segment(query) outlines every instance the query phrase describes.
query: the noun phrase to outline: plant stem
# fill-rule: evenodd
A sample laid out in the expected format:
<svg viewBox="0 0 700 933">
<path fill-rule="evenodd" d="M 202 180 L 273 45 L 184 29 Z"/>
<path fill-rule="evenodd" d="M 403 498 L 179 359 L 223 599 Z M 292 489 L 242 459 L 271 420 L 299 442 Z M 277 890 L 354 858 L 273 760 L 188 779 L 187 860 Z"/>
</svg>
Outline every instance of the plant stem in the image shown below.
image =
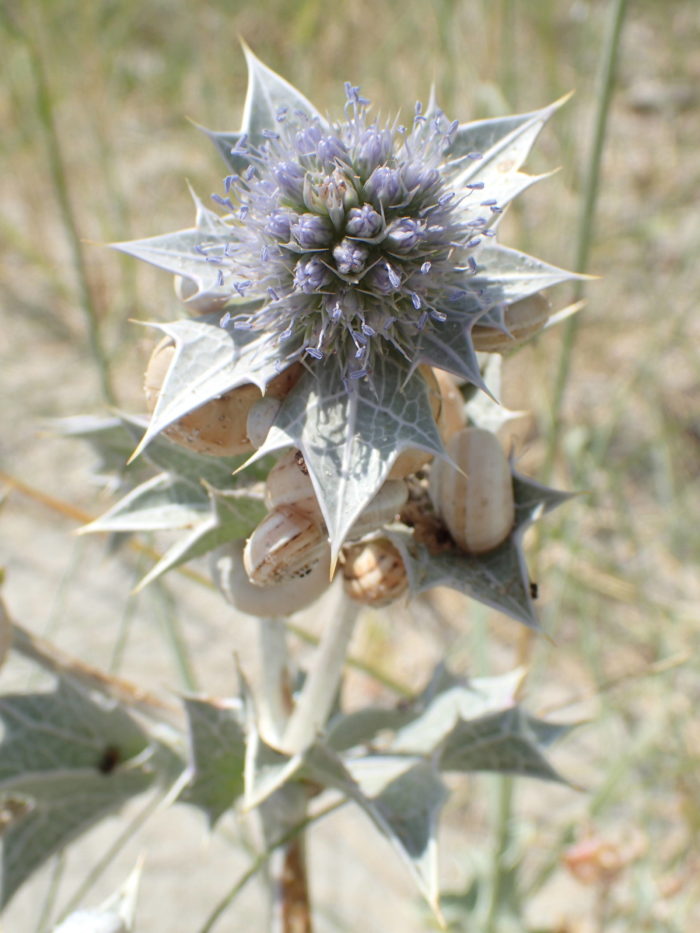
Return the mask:
<svg viewBox="0 0 700 933">
<path fill-rule="evenodd" d="M 105 402 L 115 406 L 117 399 L 111 383 L 109 360 L 103 344 L 99 317 L 88 275 L 83 246 L 71 201 L 65 167 L 65 162 L 54 118 L 52 96 L 38 43 L 31 40 L 29 36 L 17 29 L 16 33 L 22 38 L 28 51 L 35 87 L 37 112 L 44 131 L 49 169 L 72 256 L 78 289 L 78 295 L 86 323 L 89 348 L 97 369 L 101 391 Z"/>
<path fill-rule="evenodd" d="M 484 928 L 485 933 L 498 933 L 500 915 L 505 902 L 507 889 L 512 886 L 512 868 L 507 859 L 507 854 L 512 842 L 511 829 L 513 810 L 514 782 L 512 777 L 498 777 L 497 782 L 497 791 L 496 802 L 497 822 L 496 837 L 492 861 L 491 884 Z"/>
<path fill-rule="evenodd" d="M 610 108 L 615 81 L 615 74 L 622 30 L 628 0 L 611 0 L 611 10 L 601 64 L 600 83 L 592 146 L 587 165 L 582 211 L 579 223 L 574 271 L 581 273 L 586 273 L 593 238 L 594 218 L 599 189 L 600 171 Z M 562 411 L 563 401 L 570 375 L 572 354 L 579 323 L 578 315 L 574 315 L 565 322 L 552 400 L 552 419 L 543 471 L 543 481 L 548 483 L 552 473 L 562 427 Z M 573 302 L 579 301 L 584 296 L 585 282 L 581 280 L 575 284 Z"/>
<path fill-rule="evenodd" d="M 258 719 L 258 728 L 263 739 L 276 747 L 280 745 L 288 721 L 291 708 L 291 694 L 288 661 L 287 629 L 283 621 L 278 619 L 258 619 L 259 666 L 260 676 L 256 704 Z"/>
<path fill-rule="evenodd" d="M 309 746 L 327 720 L 335 701 L 349 644 L 359 611 L 359 604 L 346 599 L 340 590 L 340 606 L 330 615 L 330 619 L 323 633 L 311 667 L 284 734 L 283 747 L 290 755 L 302 751 Z"/>
</svg>

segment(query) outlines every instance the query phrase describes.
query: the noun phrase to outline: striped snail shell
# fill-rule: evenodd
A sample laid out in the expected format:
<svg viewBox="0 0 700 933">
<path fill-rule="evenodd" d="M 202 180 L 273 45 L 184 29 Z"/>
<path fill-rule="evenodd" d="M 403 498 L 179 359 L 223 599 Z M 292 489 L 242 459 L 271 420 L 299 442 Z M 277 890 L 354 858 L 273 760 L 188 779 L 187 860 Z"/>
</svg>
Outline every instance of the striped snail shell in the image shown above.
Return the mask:
<svg viewBox="0 0 700 933">
<path fill-rule="evenodd" d="M 505 333 L 499 329 L 484 325 L 476 324 L 472 331 L 472 338 L 475 349 L 479 351 L 503 353 L 518 347 L 541 330 L 545 325 L 551 314 L 551 304 L 542 293 L 537 293 L 507 306 L 504 315 L 504 321 L 509 333 Z"/>
<path fill-rule="evenodd" d="M 429 486 L 432 502 L 455 542 L 462 549 L 473 554 L 484 553 L 494 549 L 508 537 L 514 524 L 515 512 L 512 479 L 510 466 L 496 435 L 484 429 L 469 427 L 454 435 L 445 448 L 447 453 L 463 473 L 446 460 L 438 460 L 432 467 Z"/>
<path fill-rule="evenodd" d="M 289 505 L 311 516 L 321 525 L 322 521 L 321 512 L 310 477 L 304 463 L 303 457 L 298 450 L 287 450 L 270 471 L 267 477 L 265 498 L 266 504 L 270 509 L 283 505 Z"/>
<path fill-rule="evenodd" d="M 388 539 L 382 538 L 347 547 L 343 552 L 343 570 L 344 590 L 351 599 L 376 607 L 385 606 L 399 598 L 408 588 L 408 579 L 406 569 L 398 549 Z"/>
<path fill-rule="evenodd" d="M 270 618 L 283 617 L 303 609 L 315 601 L 328 588 L 330 581 L 330 552 L 312 566 L 309 572 L 303 577 L 296 577 L 269 585 L 256 585 L 249 580 L 243 561 L 243 541 L 233 541 L 221 546 L 211 554 L 211 569 L 214 582 L 229 603 L 241 612 L 251 615 Z"/>
<path fill-rule="evenodd" d="M 262 520 L 249 537 L 244 548 L 243 559 L 245 570 L 251 583 L 261 586 L 302 579 L 311 573 L 316 564 L 325 558 L 330 552 L 329 544 L 319 525 L 308 515 L 288 505 L 281 505 L 271 510 Z"/>
</svg>

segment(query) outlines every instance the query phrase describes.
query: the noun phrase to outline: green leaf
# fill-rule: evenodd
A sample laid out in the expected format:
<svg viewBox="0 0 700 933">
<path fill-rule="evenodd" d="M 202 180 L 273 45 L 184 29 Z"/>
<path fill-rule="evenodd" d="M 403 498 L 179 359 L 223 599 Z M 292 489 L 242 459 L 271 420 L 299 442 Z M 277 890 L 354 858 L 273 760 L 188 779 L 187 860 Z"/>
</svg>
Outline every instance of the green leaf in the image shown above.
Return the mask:
<svg viewBox="0 0 700 933">
<path fill-rule="evenodd" d="M 242 121 L 241 133 L 245 134 L 253 147 L 258 147 L 265 142 L 264 130 L 274 130 L 278 123 L 278 117 L 285 108 L 291 112 L 300 111 L 313 120 L 318 120 L 322 126 L 327 126 L 326 122 L 310 101 L 288 82 L 260 61 L 244 43 L 243 47 L 248 69 L 248 85 Z"/>
<path fill-rule="evenodd" d="M 386 749 L 394 754 L 432 756 L 459 722 L 472 720 L 513 706 L 517 689 L 523 678 L 522 668 L 497 677 L 476 679 L 466 682 L 460 679 L 446 678 L 442 683 L 430 684 L 422 697 L 416 701 L 414 715 L 411 721 L 398 730 Z"/>
<path fill-rule="evenodd" d="M 545 263 L 536 258 L 493 242 L 482 244 L 477 255 L 479 267 L 477 274 L 469 279 L 469 286 L 478 289 L 483 301 L 490 307 L 497 304 L 509 304 L 527 297 L 552 286 L 578 278 L 576 274 Z"/>
<path fill-rule="evenodd" d="M 207 517 L 201 521 L 186 535 L 169 548 L 160 560 L 139 583 L 137 589 L 142 589 L 166 572 L 184 563 L 211 551 L 228 541 L 247 537 L 262 519 L 267 511 L 261 496 L 244 491 L 222 491 L 206 485 L 209 498 L 209 511 Z"/>
<path fill-rule="evenodd" d="M 416 594 L 440 585 L 449 586 L 533 628 L 539 627 L 530 593 L 530 582 L 522 546 L 522 539 L 529 524 L 545 512 L 569 499 L 571 495 L 546 488 L 512 470 L 516 517 L 513 531 L 499 547 L 485 554 L 471 555 L 455 547 L 432 555 L 426 546 L 414 540 L 411 533 L 397 527 L 389 528 L 387 534 L 400 551 L 406 565 L 412 594 Z"/>
<path fill-rule="evenodd" d="M 153 325 L 175 340 L 176 350 L 161 389 L 159 399 L 147 430 L 137 450 L 138 453 L 167 426 L 208 401 L 246 383 L 254 383 L 262 390 L 294 356 L 295 352 L 270 341 L 267 335 L 218 326 L 218 314 L 216 324 L 207 319 L 189 320 Z"/>
<path fill-rule="evenodd" d="M 210 501 L 204 488 L 195 486 L 191 482 L 166 474 L 159 474 L 131 491 L 113 507 L 97 519 L 80 529 L 78 533 L 141 531 L 187 528 L 199 523 L 211 510 Z"/>
<path fill-rule="evenodd" d="M 548 762 L 538 748 L 537 733 L 531 727 L 532 720 L 518 706 L 473 720 L 458 722 L 444 741 L 440 755 L 439 766 L 442 771 L 457 771 L 462 772 L 489 771 L 567 783 Z"/>
<path fill-rule="evenodd" d="M 49 857 L 104 816 L 120 808 L 129 798 L 146 790 L 155 780 L 154 760 L 159 749 L 150 743 L 147 735 L 128 714 L 113 702 L 78 688 L 63 679 L 52 692 L 19 695 L 11 694 L 0 697 L 0 718 L 5 729 L 0 748 L 0 809 L 5 815 L 2 830 L 2 886 L 0 906 L 4 906 L 23 882 Z"/>
<path fill-rule="evenodd" d="M 540 130 L 551 114 L 564 102 L 561 101 L 540 110 L 519 114 L 474 121 L 460 125 L 445 153 L 449 160 L 461 162 L 461 158 L 472 152 L 487 153 L 505 141 L 511 139 L 519 133 L 528 131 L 536 122 L 540 121 Z"/>
<path fill-rule="evenodd" d="M 52 429 L 61 435 L 86 441 L 93 449 L 99 459 L 93 471 L 98 477 L 112 478 L 116 475 L 131 482 L 145 475 L 143 464 L 126 464 L 134 447 L 133 429 L 127 424 L 121 416 L 105 417 L 90 415 L 80 415 L 60 419 L 56 419 L 51 422 Z M 139 427 L 139 436 L 147 426 L 146 419 L 132 418 L 133 425 Z"/>
<path fill-rule="evenodd" d="M 229 226 L 220 217 L 217 233 L 195 227 L 142 239 L 111 244 L 113 248 L 176 275 L 181 275 L 195 282 L 199 293 L 228 296 L 233 286 L 230 280 L 232 266 L 231 261 L 226 255 L 226 249 L 231 233 Z M 227 283 L 221 283 L 220 273 L 230 279 Z"/>
<path fill-rule="evenodd" d="M 450 164 L 451 184 L 460 185 L 484 179 L 487 174 L 491 176 L 514 172 L 523 164 L 543 127 L 552 114 L 568 99 L 563 98 L 550 105 L 531 113 L 466 124 L 459 127 L 447 153 L 456 157 Z M 470 153 L 480 153 L 483 157 L 477 160 L 468 158 Z"/>
<path fill-rule="evenodd" d="M 340 714 L 334 717 L 328 725 L 325 732 L 325 740 L 329 747 L 339 752 L 372 742 L 381 731 L 398 729 L 406 723 L 411 721 L 416 715 L 411 706 L 400 706 L 402 707 L 384 709 L 376 707 L 367 708 L 348 714 Z"/>
<path fill-rule="evenodd" d="M 448 315 L 445 321 L 437 325 L 433 329 L 422 333 L 417 343 L 416 354 L 418 361 L 450 372 L 474 385 L 484 391 L 489 391 L 482 380 L 478 359 L 471 340 L 471 330 L 482 312 L 474 313 L 479 308 L 483 308 L 479 299 L 469 297 L 464 300 L 464 307 L 457 313 L 441 309 Z M 449 306 L 454 308 L 454 302 Z"/>
<path fill-rule="evenodd" d="M 240 704 L 236 701 L 212 700 L 185 698 L 184 703 L 188 721 L 190 740 L 190 755 L 189 780 L 177 798 L 179 802 L 189 803 L 204 810 L 212 827 L 226 810 L 230 808 L 243 793 L 246 740 Z"/>
<path fill-rule="evenodd" d="M 294 446 L 302 451 L 326 524 L 334 558 L 337 554 L 350 527 L 386 479 L 394 461 L 403 449 L 416 448 L 442 454 L 443 448 L 433 417 L 424 378 L 417 372 L 412 372 L 407 362 L 393 355 L 378 358 L 371 379 L 358 381 L 349 393 L 337 367 L 330 365 L 319 367 L 304 375 L 283 402 L 265 443 L 256 456 L 288 446 Z"/>
<path fill-rule="evenodd" d="M 437 854 L 437 827 L 439 816 L 448 794 L 433 762 L 375 755 L 347 761 L 347 768 L 359 787 L 352 797 L 370 817 L 382 833 L 386 836 L 408 867 L 424 897 L 439 918 L 440 917 Z"/>
<path fill-rule="evenodd" d="M 240 142 L 245 134 L 241 131 L 237 132 L 222 132 L 212 131 L 196 123 L 194 125 L 211 140 L 228 166 L 234 173 L 241 174 L 246 170 L 250 163 L 245 151 L 239 148 Z"/>
</svg>

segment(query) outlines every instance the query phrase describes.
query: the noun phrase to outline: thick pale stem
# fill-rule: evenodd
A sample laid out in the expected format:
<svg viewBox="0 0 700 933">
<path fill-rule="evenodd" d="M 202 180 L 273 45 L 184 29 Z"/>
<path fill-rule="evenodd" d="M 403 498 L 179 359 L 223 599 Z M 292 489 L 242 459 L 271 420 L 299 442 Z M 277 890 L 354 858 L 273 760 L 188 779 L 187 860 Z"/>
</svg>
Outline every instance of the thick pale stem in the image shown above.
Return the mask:
<svg viewBox="0 0 700 933">
<path fill-rule="evenodd" d="M 287 725 L 291 708 L 291 691 L 289 682 L 287 632 L 283 622 L 278 619 L 259 619 L 258 624 L 259 668 L 258 695 L 256 699 L 258 718 L 258 728 L 263 739 L 274 746 L 279 747 Z"/>
<path fill-rule="evenodd" d="M 289 754 L 299 753 L 309 746 L 327 721 L 335 700 L 347 652 L 359 610 L 359 604 L 347 600 L 340 591 L 340 604 L 332 614 L 324 630 L 310 670 L 284 734 L 282 746 Z"/>
</svg>

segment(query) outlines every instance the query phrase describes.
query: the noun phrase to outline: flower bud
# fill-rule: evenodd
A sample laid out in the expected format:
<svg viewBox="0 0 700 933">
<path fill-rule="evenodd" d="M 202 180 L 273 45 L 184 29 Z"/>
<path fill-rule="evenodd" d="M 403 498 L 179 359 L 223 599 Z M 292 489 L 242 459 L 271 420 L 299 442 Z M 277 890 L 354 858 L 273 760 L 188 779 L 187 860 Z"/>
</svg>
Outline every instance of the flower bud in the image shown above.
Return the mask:
<svg viewBox="0 0 700 933">
<path fill-rule="evenodd" d="M 296 289 L 305 293 L 310 294 L 320 290 L 333 279 L 333 275 L 324 262 L 319 258 L 314 256 L 309 259 L 301 259 L 296 264 L 294 272 L 294 285 Z"/>
<path fill-rule="evenodd" d="M 365 184 L 365 193 L 376 207 L 388 207 L 400 200 L 403 193 L 400 175 L 397 170 L 384 166 L 380 166 L 373 171 Z"/>
<path fill-rule="evenodd" d="M 306 174 L 302 168 L 298 163 L 290 161 L 281 161 L 274 168 L 273 172 L 279 188 L 283 195 L 296 203 L 302 202 L 304 189 L 304 183 Z"/>
<path fill-rule="evenodd" d="M 422 225 L 411 218 L 405 217 L 393 221 L 387 229 L 385 239 L 383 243 L 390 251 L 401 254 L 409 253 L 418 246 L 422 238 L 423 232 Z"/>
<path fill-rule="evenodd" d="M 343 275 L 357 275 L 363 271 L 369 254 L 369 250 L 367 246 L 362 243 L 346 238 L 333 248 L 333 256 L 339 273 Z"/>
<path fill-rule="evenodd" d="M 305 250 L 324 249 L 329 246 L 333 236 L 333 229 L 327 217 L 311 213 L 303 213 L 291 225 L 290 229 L 292 238 Z"/>
<path fill-rule="evenodd" d="M 291 235 L 291 225 L 296 219 L 298 215 L 292 212 L 283 210 L 272 211 L 267 220 L 265 226 L 265 232 L 270 235 L 283 242 L 289 242 Z"/>
<path fill-rule="evenodd" d="M 377 236 L 380 232 L 384 224 L 382 216 L 369 204 L 365 203 L 360 207 L 351 208 L 348 214 L 346 226 L 346 233 L 350 236 L 360 238 L 371 239 Z"/>
<path fill-rule="evenodd" d="M 380 130 L 375 125 L 365 130 L 360 137 L 354 160 L 354 164 L 362 176 L 366 178 L 380 165 L 386 161 L 392 150 L 392 134 L 388 129 Z"/>
</svg>

